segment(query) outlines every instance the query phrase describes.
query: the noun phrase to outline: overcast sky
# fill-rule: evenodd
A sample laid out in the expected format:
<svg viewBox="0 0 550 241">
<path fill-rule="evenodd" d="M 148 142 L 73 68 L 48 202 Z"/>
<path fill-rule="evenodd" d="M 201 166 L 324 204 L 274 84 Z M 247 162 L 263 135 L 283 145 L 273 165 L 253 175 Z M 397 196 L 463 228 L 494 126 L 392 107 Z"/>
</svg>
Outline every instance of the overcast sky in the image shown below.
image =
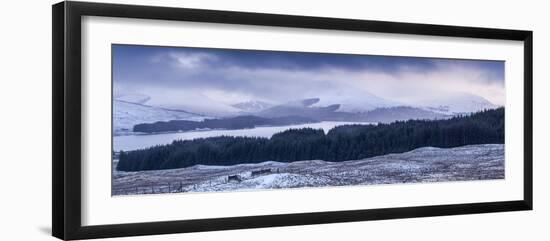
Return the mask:
<svg viewBox="0 0 550 241">
<path fill-rule="evenodd" d="M 176 48 L 121 45 L 113 45 L 113 76 L 115 96 L 127 94 L 145 94 L 157 99 L 164 98 L 164 102 L 188 100 L 197 101 L 198 96 L 204 96 L 226 104 L 231 104 L 251 100 L 260 100 L 273 103 L 281 103 L 291 100 L 314 97 L 327 98 L 337 95 L 345 95 L 357 98 L 370 93 L 385 99 L 406 104 L 413 104 L 424 99 L 442 97 L 452 92 L 464 92 L 481 96 L 497 105 L 505 105 L 504 86 L 504 61 L 464 60 L 356 55 L 265 51 L 193 48 Z"/>
</svg>

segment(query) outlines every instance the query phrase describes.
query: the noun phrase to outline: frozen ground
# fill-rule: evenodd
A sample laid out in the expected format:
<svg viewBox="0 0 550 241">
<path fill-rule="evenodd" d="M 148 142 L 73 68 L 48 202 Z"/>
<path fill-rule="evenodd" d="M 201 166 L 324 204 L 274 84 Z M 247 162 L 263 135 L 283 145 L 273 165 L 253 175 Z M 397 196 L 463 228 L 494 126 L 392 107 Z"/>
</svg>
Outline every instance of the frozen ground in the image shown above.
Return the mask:
<svg viewBox="0 0 550 241">
<path fill-rule="evenodd" d="M 290 163 L 271 162 L 265 162 L 257 164 L 244 164 L 232 166 L 205 166 L 199 165 L 187 168 L 151 171 L 131 172 L 122 172 L 114 171 L 112 195 L 123 195 L 176 192 L 200 192 L 244 190 L 334 186 L 430 182 L 504 179 L 504 144 L 486 144 L 444 149 L 431 147 L 420 148 L 406 153 L 392 154 L 365 159 L 342 162 L 327 162 L 318 160 L 302 161 Z M 252 176 L 252 172 L 262 170 L 266 173 Z"/>
</svg>

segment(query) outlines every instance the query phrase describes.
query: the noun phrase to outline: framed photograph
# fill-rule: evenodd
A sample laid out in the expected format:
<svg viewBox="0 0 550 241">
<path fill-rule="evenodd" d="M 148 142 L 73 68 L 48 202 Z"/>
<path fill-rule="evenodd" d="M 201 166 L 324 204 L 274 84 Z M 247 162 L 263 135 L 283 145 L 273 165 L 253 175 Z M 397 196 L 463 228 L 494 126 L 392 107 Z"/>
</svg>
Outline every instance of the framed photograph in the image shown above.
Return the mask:
<svg viewBox="0 0 550 241">
<path fill-rule="evenodd" d="M 238 12 L 78 2 L 68 1 L 53 5 L 53 235 L 61 239 L 79 239 L 313 224 L 526 210 L 532 210 L 532 32 L 528 31 Z"/>
</svg>

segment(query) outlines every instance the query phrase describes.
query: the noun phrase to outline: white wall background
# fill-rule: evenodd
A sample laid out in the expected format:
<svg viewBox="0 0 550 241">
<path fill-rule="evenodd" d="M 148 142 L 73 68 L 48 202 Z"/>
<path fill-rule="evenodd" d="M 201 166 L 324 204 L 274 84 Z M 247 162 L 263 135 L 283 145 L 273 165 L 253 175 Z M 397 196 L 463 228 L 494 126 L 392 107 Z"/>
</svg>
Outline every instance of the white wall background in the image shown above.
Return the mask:
<svg viewBox="0 0 550 241">
<path fill-rule="evenodd" d="M 176 6 L 196 8 L 275 13 L 425 23 L 534 30 L 534 168 L 534 211 L 393 220 L 245 230 L 123 238 L 114 240 L 238 240 L 335 240 L 399 240 L 550 240 L 548 225 L 550 218 L 550 189 L 545 185 L 550 185 L 550 162 L 546 157 L 546 136 L 550 134 L 550 112 L 545 104 L 550 98 L 546 92 L 550 90 L 550 72 L 546 71 L 547 67 L 546 54 L 550 54 L 550 26 L 545 1 L 469 1 L 406 0 L 364 1 L 342 0 L 337 1 L 275 0 L 266 1 L 240 0 L 225 1 L 221 0 L 111 0 L 107 2 Z M 50 235 L 51 225 L 51 6 L 55 1 L 31 0 L 25 1 L 12 1 L 2 4 L 0 19 L 0 77 L 0 151 L 0 240 L 54 240 Z"/>
</svg>

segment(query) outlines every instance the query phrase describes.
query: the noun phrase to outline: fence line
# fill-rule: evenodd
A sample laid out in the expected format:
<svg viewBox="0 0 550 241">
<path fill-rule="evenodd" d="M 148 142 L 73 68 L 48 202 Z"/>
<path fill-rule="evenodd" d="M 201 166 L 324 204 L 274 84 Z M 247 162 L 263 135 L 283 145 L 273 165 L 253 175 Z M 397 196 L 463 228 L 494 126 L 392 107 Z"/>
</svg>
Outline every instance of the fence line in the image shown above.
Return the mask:
<svg viewBox="0 0 550 241">
<path fill-rule="evenodd" d="M 118 188 L 113 190 L 113 195 L 123 195 L 146 194 L 169 193 L 175 193 L 188 192 L 184 189 L 185 185 L 181 182 L 173 182 L 163 183 L 151 184 L 142 186 L 138 186 L 125 188 Z M 196 183 L 195 186 L 196 188 Z"/>
<path fill-rule="evenodd" d="M 112 195 L 125 195 L 148 194 L 173 193 L 180 193 L 193 191 L 197 191 L 197 186 L 201 184 L 211 188 L 213 185 L 212 180 L 215 179 L 224 178 L 223 182 L 217 184 L 246 180 L 247 178 L 238 174 L 237 175 L 244 179 L 237 180 L 230 178 L 236 175 L 229 175 L 219 176 L 210 180 L 194 183 L 190 183 L 184 184 L 184 181 L 157 183 L 146 184 L 142 186 L 138 186 L 123 188 L 112 189 Z M 302 170 L 302 171 L 291 168 L 275 168 L 269 172 L 262 170 L 255 174 L 251 173 L 250 177 L 254 177 L 268 174 L 285 173 L 306 175 L 313 176 L 322 176 L 330 178 L 342 179 L 342 181 L 347 178 L 353 178 L 357 176 L 361 176 L 366 177 L 376 173 L 364 170 L 336 171 L 326 171 Z"/>
</svg>

